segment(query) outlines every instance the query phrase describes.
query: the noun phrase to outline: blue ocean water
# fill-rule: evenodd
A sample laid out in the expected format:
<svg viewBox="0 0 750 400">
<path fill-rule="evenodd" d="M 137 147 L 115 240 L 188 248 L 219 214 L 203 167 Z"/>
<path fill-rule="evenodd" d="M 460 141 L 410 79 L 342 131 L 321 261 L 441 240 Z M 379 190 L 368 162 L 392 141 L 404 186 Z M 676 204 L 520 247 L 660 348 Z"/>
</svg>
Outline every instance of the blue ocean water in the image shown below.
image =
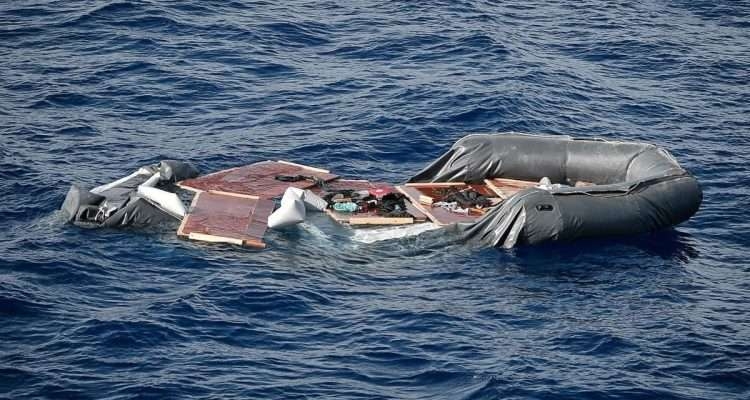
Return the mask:
<svg viewBox="0 0 750 400">
<path fill-rule="evenodd" d="M 0 398 L 182 398 L 747 399 L 750 395 L 750 241 L 748 169 L 750 158 L 750 4 L 746 1 L 545 2 L 441 1 L 73 1 L 15 0 L 0 3 L 0 326 Z M 139 166 L 168 158 L 190 160 L 207 172 L 265 159 L 284 159 L 326 167 L 352 178 L 403 181 L 467 133 L 517 131 L 652 142 L 668 149 L 701 181 L 705 200 L 697 216 L 673 230 L 645 236 L 503 250 L 472 248 L 433 234 L 371 244 L 356 243 L 324 217 L 293 231 L 267 234 L 268 250 L 256 251 L 177 240 L 173 226 L 150 230 L 83 230 L 63 223 L 57 210 L 71 181 L 93 187 L 127 174 Z"/>
</svg>

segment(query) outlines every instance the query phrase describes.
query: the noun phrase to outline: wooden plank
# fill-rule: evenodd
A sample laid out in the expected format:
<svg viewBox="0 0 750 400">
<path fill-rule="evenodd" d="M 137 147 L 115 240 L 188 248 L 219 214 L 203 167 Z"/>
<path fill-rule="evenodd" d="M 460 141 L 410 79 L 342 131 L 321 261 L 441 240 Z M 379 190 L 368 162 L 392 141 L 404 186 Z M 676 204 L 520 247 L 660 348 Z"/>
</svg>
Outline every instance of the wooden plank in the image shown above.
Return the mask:
<svg viewBox="0 0 750 400">
<path fill-rule="evenodd" d="M 505 200 L 508 197 L 499 187 L 495 186 L 491 179 L 485 179 L 485 181 L 484 181 L 489 188 L 500 197 Z"/>
<path fill-rule="evenodd" d="M 282 160 L 277 160 L 278 163 L 286 164 L 291 166 L 295 166 L 300 168 L 325 174 L 330 174 L 330 171 L 325 169 L 308 166 L 291 162 Z"/>
<path fill-rule="evenodd" d="M 209 190 L 209 193 L 218 194 L 222 195 L 238 197 L 252 199 L 259 199 L 259 196 L 253 195 L 243 194 L 228 192 L 217 190 Z"/>
<path fill-rule="evenodd" d="M 186 239 L 220 243 L 226 243 L 250 247 L 265 248 L 262 238 L 266 230 L 268 217 L 273 211 L 275 205 L 273 201 L 250 196 L 204 192 L 200 192 L 195 195 L 188 213 L 184 218 L 178 230 L 178 236 Z"/>
<path fill-rule="evenodd" d="M 538 186 L 539 182 L 526 181 L 504 178 L 494 178 L 485 180 L 486 185 L 494 192 L 502 198 L 506 199 L 514 195 L 520 191 L 528 188 Z"/>
<path fill-rule="evenodd" d="M 419 187 L 445 187 L 460 186 L 464 186 L 467 184 L 463 182 L 431 182 L 433 183 L 426 182 L 424 183 L 421 182 L 417 183 L 406 183 L 404 186 L 421 188 Z"/>
<path fill-rule="evenodd" d="M 407 197 L 407 200 L 405 202 L 407 210 L 406 211 L 412 216 L 415 221 L 422 222 L 427 220 L 428 219 L 425 213 L 424 213 L 418 208 L 413 205 L 411 201 L 410 202 Z"/>
<path fill-rule="evenodd" d="M 414 224 L 414 218 L 410 217 L 378 217 L 380 216 L 368 217 L 356 216 L 349 218 L 349 225 L 391 225 Z"/>
<path fill-rule="evenodd" d="M 342 223 L 348 223 L 348 222 L 351 217 L 351 213 L 342 213 L 334 210 L 328 209 L 327 208 L 324 212 L 337 222 Z"/>
<path fill-rule="evenodd" d="M 185 180 L 178 183 L 179 187 L 197 192 L 206 191 L 228 194 L 235 194 L 256 196 L 260 198 L 269 199 L 281 196 L 288 187 L 294 187 L 305 189 L 316 186 L 316 181 L 305 179 L 293 182 L 287 182 L 275 179 L 279 175 L 294 176 L 311 176 L 326 182 L 338 178 L 338 176 L 321 169 L 288 162 L 264 161 L 218 172 L 197 178 Z"/>
<path fill-rule="evenodd" d="M 397 186 L 396 189 L 400 191 L 409 198 L 413 206 L 419 210 L 429 218 L 435 225 L 443 226 L 458 222 L 470 222 L 474 220 L 458 214 L 452 213 L 439 207 L 435 208 L 429 206 L 425 206 L 419 203 L 418 199 L 420 195 L 419 191 L 415 187 L 403 186 Z"/>
<path fill-rule="evenodd" d="M 414 217 L 386 217 L 377 215 L 373 212 L 365 213 L 347 213 L 328 209 L 324 211 L 338 223 L 353 225 L 391 225 L 412 224 L 416 221 Z"/>
<path fill-rule="evenodd" d="M 418 203 L 427 205 L 431 205 L 435 202 L 434 198 L 426 195 L 422 195 L 420 194 L 418 199 Z"/>
<path fill-rule="evenodd" d="M 192 232 L 188 235 L 188 239 L 198 241 L 202 241 L 214 243 L 225 243 L 239 245 L 243 245 L 243 241 L 240 239 L 231 238 L 213 235 L 205 234 L 196 232 Z"/>
<path fill-rule="evenodd" d="M 203 192 L 203 190 L 187 185 L 183 185 L 181 180 L 181 182 L 176 182 L 176 186 L 182 189 L 194 192 L 194 193 L 198 193 Z"/>
</svg>

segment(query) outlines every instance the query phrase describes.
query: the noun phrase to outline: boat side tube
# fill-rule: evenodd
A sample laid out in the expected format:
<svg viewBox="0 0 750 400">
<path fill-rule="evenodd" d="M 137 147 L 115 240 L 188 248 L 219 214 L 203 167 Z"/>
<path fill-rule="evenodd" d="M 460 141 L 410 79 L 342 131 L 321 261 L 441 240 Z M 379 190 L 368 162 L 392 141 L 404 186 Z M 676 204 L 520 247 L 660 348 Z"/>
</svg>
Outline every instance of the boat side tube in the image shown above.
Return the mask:
<svg viewBox="0 0 750 400">
<path fill-rule="evenodd" d="M 555 187 L 525 189 L 514 195 L 473 223 L 457 224 L 456 228 L 469 240 L 475 240 L 484 245 L 510 247 L 519 244 L 537 244 L 542 242 L 652 232 L 682 223 L 696 213 L 702 201 L 702 192 L 698 181 L 665 150 L 649 144 L 571 138 L 566 136 L 543 136 L 509 133 L 489 135 L 470 135 L 456 142 L 451 149 L 414 176 L 409 182 L 479 182 L 492 178 L 506 178 L 538 181 L 547 176 Z M 588 182 L 587 186 L 577 187 L 577 182 Z"/>
</svg>

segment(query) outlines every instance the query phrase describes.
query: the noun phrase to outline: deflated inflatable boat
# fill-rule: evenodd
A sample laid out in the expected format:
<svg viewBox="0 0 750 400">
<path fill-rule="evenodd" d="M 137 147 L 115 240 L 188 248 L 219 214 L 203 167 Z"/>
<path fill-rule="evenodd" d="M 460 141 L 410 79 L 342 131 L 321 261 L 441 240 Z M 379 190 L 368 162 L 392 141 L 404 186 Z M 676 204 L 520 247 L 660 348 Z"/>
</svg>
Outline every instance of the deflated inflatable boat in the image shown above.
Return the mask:
<svg viewBox="0 0 750 400">
<path fill-rule="evenodd" d="M 491 246 L 513 247 L 518 244 L 537 244 L 542 242 L 651 232 L 681 223 L 691 217 L 698 209 L 702 200 L 702 192 L 696 179 L 679 165 L 667 151 L 648 144 L 575 139 L 564 136 L 536 136 L 520 134 L 469 135 L 455 143 L 450 150 L 413 177 L 409 182 L 480 182 L 489 178 L 507 178 L 530 181 L 550 180 L 549 184 L 523 190 L 508 198 L 500 206 L 488 211 L 478 222 L 454 225 L 466 238 Z"/>
<path fill-rule="evenodd" d="M 178 236 L 194 240 L 228 243 L 261 248 L 266 246 L 262 239 L 266 228 L 281 229 L 303 222 L 308 211 L 324 211 L 336 221 L 350 226 L 412 224 L 458 230 L 466 239 L 490 246 L 512 247 L 516 245 L 594 237 L 645 233 L 675 225 L 688 219 L 697 211 L 702 200 L 702 192 L 695 178 L 683 169 L 667 151 L 648 144 L 575 139 L 564 136 L 537 136 L 521 134 L 469 135 L 402 186 L 343 179 L 329 171 L 284 161 L 265 161 L 217 172 L 197 178 L 198 172 L 187 163 L 163 160 L 160 164 L 145 167 L 117 181 L 88 190 L 72 185 L 62 207 L 70 223 L 86 227 L 141 226 L 179 220 Z M 178 187 L 195 192 L 192 204 L 187 211 L 174 190 Z"/>
<path fill-rule="evenodd" d="M 73 184 L 67 194 L 61 208 L 68 222 L 87 228 L 136 226 L 152 225 L 182 219 L 186 211 L 183 204 L 175 193 L 160 189 L 160 186 L 166 189 L 175 182 L 197 176 L 199 171 L 187 163 L 171 160 L 165 160 L 156 165 L 142 167 L 132 174 L 110 183 L 88 190 Z"/>
</svg>

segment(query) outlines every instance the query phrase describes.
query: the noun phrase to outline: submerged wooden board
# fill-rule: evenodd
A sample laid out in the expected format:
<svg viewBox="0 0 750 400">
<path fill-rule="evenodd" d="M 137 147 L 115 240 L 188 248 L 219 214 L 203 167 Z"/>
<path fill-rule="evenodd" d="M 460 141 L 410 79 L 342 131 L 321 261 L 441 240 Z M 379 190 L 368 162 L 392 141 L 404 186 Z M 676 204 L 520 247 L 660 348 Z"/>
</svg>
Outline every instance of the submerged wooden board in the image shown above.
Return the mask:
<svg viewBox="0 0 750 400">
<path fill-rule="evenodd" d="M 328 209 L 324 212 L 336 221 L 343 224 L 356 225 L 394 225 L 411 224 L 415 222 L 415 217 L 388 217 L 378 216 L 375 212 L 353 213 L 338 212 L 338 211 Z"/>
<path fill-rule="evenodd" d="M 179 187 L 198 192 L 205 191 L 258 196 L 260 198 L 269 199 L 281 196 L 288 187 L 296 187 L 302 189 L 313 188 L 315 184 L 314 180 L 307 179 L 294 182 L 277 181 L 276 177 L 280 175 L 293 176 L 312 176 L 326 182 L 339 177 L 326 170 L 283 161 L 264 161 L 248 165 L 234 168 L 192 179 L 185 180 L 178 183 Z"/>
<path fill-rule="evenodd" d="M 407 200 L 405 200 L 406 210 L 412 217 L 389 217 L 379 216 L 376 212 L 354 213 L 337 212 L 329 209 L 325 212 L 336 221 L 340 223 L 352 225 L 392 225 L 411 224 L 415 222 L 423 222 L 427 220 L 427 216 Z M 327 183 L 324 188 L 315 188 L 310 190 L 320 195 L 326 191 L 347 190 L 368 190 L 378 188 L 384 188 L 393 192 L 397 192 L 395 188 L 391 184 L 379 182 L 372 182 L 365 180 L 356 180 L 338 179 Z"/>
<path fill-rule="evenodd" d="M 195 195 L 188 213 L 183 219 L 177 233 L 179 237 L 202 241 L 226 243 L 259 248 L 265 248 L 262 238 L 266 230 L 268 217 L 273 211 L 275 205 L 273 201 L 250 196 L 200 192 Z"/>
<path fill-rule="evenodd" d="M 396 189 L 402 192 L 411 202 L 413 206 L 417 208 L 436 224 L 442 226 L 457 223 L 474 222 L 483 216 L 485 212 L 472 212 L 468 215 L 465 215 L 452 212 L 441 207 L 436 207 L 420 203 L 419 198 L 427 196 L 435 200 L 433 201 L 438 203 L 445 194 L 445 190 L 450 188 L 463 189 L 470 187 L 491 200 L 494 206 L 502 202 L 493 191 L 485 185 L 476 184 L 454 183 L 410 183 L 405 185 L 396 187 Z"/>
<path fill-rule="evenodd" d="M 538 186 L 539 182 L 526 181 L 503 178 L 486 179 L 485 182 L 489 188 L 502 198 L 506 199 L 514 195 L 520 191 L 532 187 Z"/>
</svg>

